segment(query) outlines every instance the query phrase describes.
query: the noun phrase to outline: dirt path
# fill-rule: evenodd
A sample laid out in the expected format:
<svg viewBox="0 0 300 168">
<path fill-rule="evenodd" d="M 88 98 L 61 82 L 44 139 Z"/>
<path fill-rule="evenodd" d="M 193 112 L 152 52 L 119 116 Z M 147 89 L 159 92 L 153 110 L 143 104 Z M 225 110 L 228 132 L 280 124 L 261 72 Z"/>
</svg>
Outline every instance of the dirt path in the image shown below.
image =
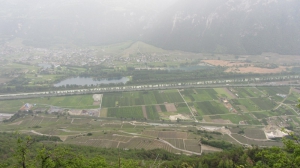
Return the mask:
<svg viewBox="0 0 300 168">
<path fill-rule="evenodd" d="M 142 109 L 144 117 L 144 118 L 148 119 L 146 108 L 143 104 Z"/>
<path fill-rule="evenodd" d="M 283 102 L 289 97 L 292 92 L 292 87 L 291 87 L 287 96 L 282 100 L 278 106 L 273 109 L 276 110 L 284 104 Z"/>
<path fill-rule="evenodd" d="M 195 152 L 190 151 L 178 148 L 174 146 L 168 142 L 162 139 L 157 140 L 168 145 L 177 150 L 191 154 L 198 155 L 202 155 L 202 150 L 201 148 L 201 153 Z"/>
<path fill-rule="evenodd" d="M 178 88 L 177 90 L 178 92 L 184 101 L 186 105 L 189 109 L 189 110 L 193 117 L 195 121 L 195 122 L 199 122 L 194 115 L 193 112 L 188 104 L 183 97 L 180 91 L 179 90 Z"/>
</svg>

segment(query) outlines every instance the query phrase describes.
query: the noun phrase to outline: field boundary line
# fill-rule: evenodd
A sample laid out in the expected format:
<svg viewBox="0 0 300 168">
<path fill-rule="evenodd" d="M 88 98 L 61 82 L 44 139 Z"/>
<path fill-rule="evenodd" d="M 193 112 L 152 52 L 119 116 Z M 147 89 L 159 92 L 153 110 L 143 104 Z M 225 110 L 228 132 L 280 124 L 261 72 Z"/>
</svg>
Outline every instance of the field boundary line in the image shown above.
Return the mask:
<svg viewBox="0 0 300 168">
<path fill-rule="evenodd" d="M 44 116 L 41 121 L 40 120 L 39 125 L 41 124 L 44 119 Z"/>
<path fill-rule="evenodd" d="M 170 143 L 164 140 L 159 138 L 157 141 L 159 141 L 168 145 L 175 149 L 177 149 L 177 150 L 192 154 L 198 155 L 202 155 L 202 153 L 201 153 L 190 151 L 183 149 L 178 148 L 174 146 Z"/>
<path fill-rule="evenodd" d="M 199 122 L 194 115 L 191 109 L 186 101 L 183 97 L 178 88 L 177 90 L 178 92 L 186 105 L 189 109 L 189 110 L 193 117 L 195 121 L 195 122 Z"/>
</svg>

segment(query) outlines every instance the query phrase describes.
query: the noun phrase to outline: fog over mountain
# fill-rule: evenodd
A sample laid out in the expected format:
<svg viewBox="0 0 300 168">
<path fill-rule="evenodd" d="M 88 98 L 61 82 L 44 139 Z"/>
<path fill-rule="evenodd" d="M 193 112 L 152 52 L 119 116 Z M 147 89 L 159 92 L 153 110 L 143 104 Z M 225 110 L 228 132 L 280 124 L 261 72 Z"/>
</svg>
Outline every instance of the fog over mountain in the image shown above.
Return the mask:
<svg viewBox="0 0 300 168">
<path fill-rule="evenodd" d="M 16 37 L 24 39 L 23 44 L 38 47 L 48 47 L 54 45 L 70 43 L 81 45 L 101 45 L 131 40 L 135 41 L 139 40 L 167 49 L 173 49 L 197 52 L 244 54 L 258 54 L 264 52 L 274 52 L 284 54 L 300 54 L 300 1 L 296 0 L 166 0 L 162 1 L 156 0 L 83 0 L 66 0 L 62 1 L 56 0 L 0 0 L 0 32 L 1 44 Z"/>
</svg>

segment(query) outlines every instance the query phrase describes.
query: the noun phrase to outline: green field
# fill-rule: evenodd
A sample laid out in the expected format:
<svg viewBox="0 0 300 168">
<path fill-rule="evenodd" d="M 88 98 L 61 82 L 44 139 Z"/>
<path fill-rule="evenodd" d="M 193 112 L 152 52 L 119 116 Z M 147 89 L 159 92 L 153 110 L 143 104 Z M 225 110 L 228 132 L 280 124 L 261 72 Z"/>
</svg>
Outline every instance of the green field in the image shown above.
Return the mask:
<svg viewBox="0 0 300 168">
<path fill-rule="evenodd" d="M 228 93 L 228 91 L 224 90 L 227 88 L 214 88 L 214 89 L 218 94 L 219 96 L 224 98 L 233 99 L 234 98 L 233 95 Z"/>
<path fill-rule="evenodd" d="M 244 121 L 253 120 L 253 117 L 246 113 L 244 114 L 232 114 L 220 115 L 219 117 L 225 120 L 229 120 L 233 123 L 235 124 L 239 124 L 240 121 Z"/>
<path fill-rule="evenodd" d="M 107 117 L 126 118 L 129 119 L 143 119 L 145 118 L 143 114 L 142 107 L 140 106 L 136 106 L 134 107 L 128 107 L 112 108 L 108 108 Z"/>
<path fill-rule="evenodd" d="M 244 130 L 245 134 L 245 136 L 250 137 L 248 138 L 259 139 L 266 139 L 266 137 L 264 131 L 260 130 L 262 129 L 250 128 L 248 128 Z"/>
<path fill-rule="evenodd" d="M 277 94 L 281 94 L 288 95 L 289 93 L 290 87 L 286 87 L 282 86 L 283 87 L 258 87 L 258 89 L 265 93 L 267 96 L 271 96 L 274 99 L 278 101 L 280 101 L 284 99 L 285 98 L 279 97 L 281 96 L 277 96 Z"/>
<path fill-rule="evenodd" d="M 26 102 L 23 101 L 26 99 L 20 99 L 16 100 L 1 100 L 0 103 L 0 112 L 5 113 L 14 113 L 18 111 Z"/>
<path fill-rule="evenodd" d="M 159 116 L 157 112 L 157 110 L 155 106 L 146 106 L 146 110 L 147 118 L 151 120 L 159 120 Z"/>
<path fill-rule="evenodd" d="M 224 114 L 229 113 L 229 112 L 222 104 L 218 103 L 215 101 L 203 101 L 205 102 L 200 102 L 194 103 L 194 107 L 195 106 L 197 110 L 200 115 L 207 115 Z"/>
<path fill-rule="evenodd" d="M 284 102 L 284 103 L 289 104 L 298 104 L 298 102 L 300 95 L 299 93 L 292 92 L 292 94 L 290 94 Z"/>
<path fill-rule="evenodd" d="M 184 89 L 184 91 L 181 91 L 181 93 L 184 97 L 187 102 L 192 102 L 196 101 L 197 102 L 204 101 L 217 100 L 218 98 L 218 93 L 213 89 Z"/>
<path fill-rule="evenodd" d="M 262 95 L 262 93 L 258 90 L 256 88 L 252 88 L 246 87 L 244 88 L 234 88 L 235 91 L 239 98 L 249 98 L 258 97 Z"/>
<path fill-rule="evenodd" d="M 255 103 L 261 110 L 269 110 L 276 106 L 276 104 L 273 100 L 272 102 L 269 98 L 254 98 L 250 100 Z"/>
<path fill-rule="evenodd" d="M 113 93 L 105 94 L 104 93 L 102 106 L 105 107 L 110 107 L 127 106 L 146 105 L 161 104 L 168 103 L 183 102 L 183 100 L 180 95 L 176 90 L 172 90 L 167 92 L 161 91 L 149 91 L 137 92 L 133 92 Z"/>
<path fill-rule="evenodd" d="M 250 100 L 252 99 L 233 99 L 232 101 L 232 105 L 235 106 L 243 105 L 243 106 L 247 108 L 248 111 L 259 111 L 261 110 L 255 103 Z"/>
</svg>

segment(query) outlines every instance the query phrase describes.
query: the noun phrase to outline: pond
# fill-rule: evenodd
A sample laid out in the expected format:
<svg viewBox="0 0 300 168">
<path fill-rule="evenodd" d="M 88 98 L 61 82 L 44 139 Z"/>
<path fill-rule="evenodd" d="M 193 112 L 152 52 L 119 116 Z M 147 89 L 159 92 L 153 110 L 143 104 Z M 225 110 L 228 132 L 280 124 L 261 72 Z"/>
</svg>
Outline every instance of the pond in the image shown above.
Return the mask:
<svg viewBox="0 0 300 168">
<path fill-rule="evenodd" d="M 92 78 L 88 77 L 87 78 L 83 77 L 72 77 L 74 78 L 69 78 L 62 81 L 56 84 L 53 85 L 56 87 L 57 87 L 69 85 L 78 85 L 82 86 L 86 85 L 90 86 L 90 85 L 107 84 L 113 83 L 115 84 L 120 83 L 124 83 L 124 84 L 129 81 L 129 78 L 127 77 L 118 78 L 106 79 L 96 80 Z"/>
</svg>

